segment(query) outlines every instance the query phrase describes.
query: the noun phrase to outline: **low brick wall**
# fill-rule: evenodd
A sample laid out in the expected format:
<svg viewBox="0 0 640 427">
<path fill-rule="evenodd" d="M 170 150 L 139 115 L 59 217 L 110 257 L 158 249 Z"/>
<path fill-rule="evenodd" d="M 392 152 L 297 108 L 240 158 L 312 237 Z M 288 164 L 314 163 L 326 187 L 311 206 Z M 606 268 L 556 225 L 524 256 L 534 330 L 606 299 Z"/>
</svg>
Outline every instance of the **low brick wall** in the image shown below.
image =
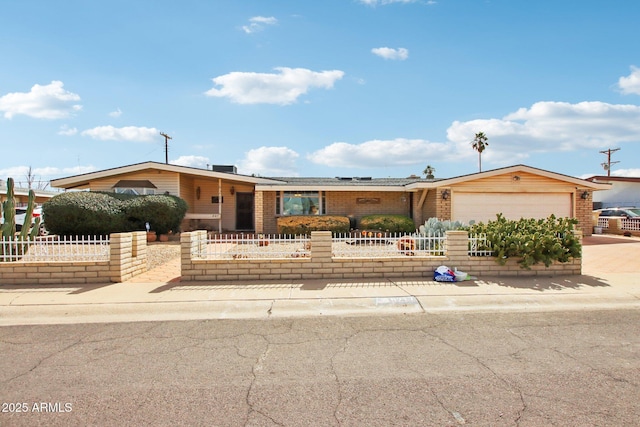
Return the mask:
<svg viewBox="0 0 640 427">
<path fill-rule="evenodd" d="M 62 261 L 24 262 L 20 261 L 8 262 L 0 262 L 0 284 L 18 284 L 41 285 L 109 283 L 110 282 L 119 283 L 147 271 L 147 255 L 146 232 L 134 232 L 132 233 L 115 233 L 110 235 L 110 261 Z"/>
<path fill-rule="evenodd" d="M 477 277 L 486 276 L 581 275 L 581 258 L 565 264 L 557 263 L 548 267 L 537 265 L 528 270 L 520 268 L 515 259 L 510 260 L 503 266 L 497 263 L 494 257 L 477 257 L 468 255 L 468 235 L 466 231 L 447 231 L 447 257 L 413 257 L 400 255 L 396 258 L 332 258 L 332 232 L 311 232 L 311 257 L 305 258 L 259 260 L 244 259 L 222 260 L 213 260 L 193 259 L 192 254 L 197 253 L 200 247 L 206 244 L 207 236 L 206 230 L 181 234 L 181 257 L 182 281 L 225 281 L 334 279 L 399 278 L 433 278 L 433 272 L 438 266 L 443 265 L 463 271 Z"/>
<path fill-rule="evenodd" d="M 624 235 L 638 237 L 640 237 L 640 231 L 623 229 L 622 222 L 621 218 L 608 218 L 608 227 L 603 229 L 603 233 L 607 234 Z"/>
</svg>

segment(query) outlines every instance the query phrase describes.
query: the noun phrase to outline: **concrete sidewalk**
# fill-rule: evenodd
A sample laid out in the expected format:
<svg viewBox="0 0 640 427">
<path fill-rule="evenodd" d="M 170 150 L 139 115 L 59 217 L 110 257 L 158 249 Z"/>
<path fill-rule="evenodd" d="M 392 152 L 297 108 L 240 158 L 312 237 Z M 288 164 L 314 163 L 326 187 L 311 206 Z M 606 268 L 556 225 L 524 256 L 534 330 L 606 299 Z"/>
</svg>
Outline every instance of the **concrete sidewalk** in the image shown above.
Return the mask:
<svg viewBox="0 0 640 427">
<path fill-rule="evenodd" d="M 72 286 L 0 286 L 0 325 L 206 319 L 289 317 L 295 316 L 433 313 L 444 311 L 534 311 L 584 309 L 640 308 L 640 239 L 599 236 L 585 238 L 583 250 L 583 275 L 550 277 L 482 277 L 477 280 L 453 283 L 440 283 L 427 279 L 334 280 L 273 282 L 183 283 L 179 281 L 179 258 L 128 282 L 112 284 Z"/>
</svg>

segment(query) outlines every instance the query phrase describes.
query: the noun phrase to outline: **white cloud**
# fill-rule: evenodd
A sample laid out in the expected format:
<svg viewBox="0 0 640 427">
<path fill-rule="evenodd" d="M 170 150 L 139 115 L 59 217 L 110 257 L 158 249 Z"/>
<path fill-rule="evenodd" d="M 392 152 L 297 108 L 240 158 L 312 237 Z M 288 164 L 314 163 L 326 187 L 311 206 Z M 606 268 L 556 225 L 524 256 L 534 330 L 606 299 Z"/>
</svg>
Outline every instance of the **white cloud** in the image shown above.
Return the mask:
<svg viewBox="0 0 640 427">
<path fill-rule="evenodd" d="M 35 118 L 48 119 L 57 119 L 68 118 L 75 112 L 80 110 L 83 106 L 73 103 L 80 100 L 79 95 L 70 92 L 63 89 L 64 84 L 60 81 L 53 81 L 48 85 L 34 85 L 28 93 L 22 92 L 8 93 L 0 98 L 0 111 L 4 113 L 4 118 L 11 119 L 16 115 L 20 114 Z"/>
<path fill-rule="evenodd" d="M 263 147 L 250 150 L 245 154 L 245 158 L 240 162 L 239 169 L 241 173 L 249 175 L 253 174 L 265 176 L 298 176 L 296 169 L 296 161 L 299 156 L 296 152 L 286 147 Z"/>
<path fill-rule="evenodd" d="M 131 141 L 138 142 L 152 142 L 159 138 L 159 132 L 156 128 L 138 127 L 132 126 L 117 128 L 110 126 L 101 126 L 86 130 L 81 133 L 82 136 L 88 136 L 97 140 Z"/>
<path fill-rule="evenodd" d="M 396 166 L 422 164 L 429 161 L 440 160 L 453 160 L 452 153 L 445 143 L 430 142 L 426 140 L 397 138 L 393 140 L 373 140 L 358 144 L 350 144 L 343 142 L 336 142 L 307 156 L 308 159 L 314 163 L 332 167 L 345 167 L 352 168 Z"/>
<path fill-rule="evenodd" d="M 624 177 L 640 177 L 640 169 L 638 168 L 632 168 L 630 169 L 622 169 L 612 170 L 611 173 L 613 176 Z"/>
<path fill-rule="evenodd" d="M 192 156 L 181 156 L 175 160 L 171 160 L 170 163 L 173 164 L 183 166 L 207 169 L 207 166 L 211 163 L 208 157 L 200 156 L 196 156 L 190 155 Z"/>
<path fill-rule="evenodd" d="M 32 174 L 38 181 L 48 181 L 51 179 L 67 176 L 76 175 L 95 171 L 97 169 L 93 166 L 89 165 L 90 166 L 78 166 L 63 168 L 46 166 L 44 167 L 32 167 Z M 0 169 L 0 178 L 5 179 L 11 176 L 17 182 L 22 184 L 26 183 L 26 177 L 28 173 L 29 166 L 16 166 L 10 168 Z"/>
<path fill-rule="evenodd" d="M 78 131 L 77 128 L 70 128 L 66 125 L 62 125 L 60 128 L 59 132 L 58 130 L 58 135 L 67 136 L 72 136 L 76 134 L 77 134 Z"/>
<path fill-rule="evenodd" d="M 378 48 L 374 48 L 370 51 L 374 54 L 388 60 L 406 60 L 409 55 L 409 51 L 405 48 L 400 48 L 396 49 L 387 47 L 382 47 Z"/>
<path fill-rule="evenodd" d="M 272 25 L 276 25 L 278 21 L 275 17 L 267 17 L 257 16 L 249 19 L 249 24 L 241 27 L 243 31 L 248 34 L 254 33 L 262 30 L 267 26 Z"/>
<path fill-rule="evenodd" d="M 108 115 L 113 118 L 117 118 L 121 116 L 122 115 L 122 111 L 118 108 L 116 110 L 109 113 Z"/>
<path fill-rule="evenodd" d="M 500 119 L 483 119 L 464 122 L 455 121 L 447 130 L 447 138 L 456 146 L 455 150 L 463 157 L 474 153 L 468 148 L 476 132 L 485 132 L 489 138 L 489 148 L 482 154 L 483 158 L 498 163 L 513 163 L 517 160 L 526 159 L 531 153 L 538 153 L 607 148 L 611 143 L 636 142 L 640 140 L 640 106 L 632 105 L 609 104 L 601 102 L 584 102 L 573 104 L 562 102 L 538 102 L 527 108 L 523 108 Z"/>
<path fill-rule="evenodd" d="M 618 85 L 620 89 L 623 94 L 633 94 L 640 95 L 640 68 L 634 67 L 636 66 L 631 66 L 631 74 L 628 76 L 619 78 Z"/>
<path fill-rule="evenodd" d="M 292 104 L 302 95 L 307 93 L 312 88 L 323 88 L 328 89 L 332 88 L 335 82 L 344 76 L 344 71 L 335 70 L 316 72 L 302 68 L 295 68 L 279 67 L 275 69 L 278 73 L 233 72 L 212 79 L 216 86 L 221 86 L 220 90 L 214 87 L 204 94 L 214 97 L 225 97 L 238 104 L 257 104 L 262 103 L 284 105 Z"/>
<path fill-rule="evenodd" d="M 422 165 L 435 162 L 468 162 L 477 160 L 477 152 L 472 149 L 471 144 L 476 132 L 485 132 L 489 138 L 489 145 L 482 155 L 483 162 L 501 166 L 525 162 L 530 155 L 537 153 L 551 153 L 560 151 L 595 150 L 606 148 L 612 143 L 637 143 L 640 139 L 640 106 L 607 104 L 600 102 L 585 102 L 574 104 L 558 102 L 539 102 L 528 108 L 523 108 L 500 119 L 483 119 L 453 122 L 447 131 L 447 140 L 443 142 L 433 142 L 422 139 L 410 139 L 372 140 L 357 144 L 336 142 L 306 156 L 311 162 L 329 167 L 366 168 L 398 166 L 418 164 Z M 632 174 L 634 170 L 626 170 L 625 174 Z"/>
</svg>

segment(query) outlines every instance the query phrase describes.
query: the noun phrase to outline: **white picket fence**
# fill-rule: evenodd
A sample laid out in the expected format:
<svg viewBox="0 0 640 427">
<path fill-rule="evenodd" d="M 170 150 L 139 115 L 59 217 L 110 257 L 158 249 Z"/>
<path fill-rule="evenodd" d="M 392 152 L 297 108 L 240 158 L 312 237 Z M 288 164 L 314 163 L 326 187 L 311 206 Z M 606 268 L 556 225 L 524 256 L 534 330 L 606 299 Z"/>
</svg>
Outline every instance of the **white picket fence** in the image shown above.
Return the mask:
<svg viewBox="0 0 640 427">
<path fill-rule="evenodd" d="M 404 255 L 409 256 L 420 256 L 425 257 L 442 256 L 446 255 L 446 235 L 415 235 L 403 233 L 364 232 L 357 235 L 347 234 L 333 236 L 332 242 L 333 257 L 344 258 L 381 258 L 396 257 Z"/>
<path fill-rule="evenodd" d="M 310 257 L 310 238 L 302 235 L 273 235 L 234 234 L 230 235 L 213 235 L 208 238 L 205 245 L 199 248 L 193 257 L 203 259 L 274 259 L 306 257 Z"/>
<path fill-rule="evenodd" d="M 420 235 L 401 233 L 370 233 L 333 235 L 331 248 L 332 256 L 338 258 L 388 258 L 402 256 L 433 257 L 446 256 L 447 242 L 446 235 Z M 205 244 L 195 249 L 193 256 L 199 259 L 276 259 L 307 258 L 311 256 L 311 240 L 308 236 L 300 235 L 265 235 L 239 234 L 221 235 L 213 234 L 207 239 Z M 486 242 L 486 236 L 472 236 L 469 240 L 469 255 L 478 256 L 491 256 L 491 250 L 481 249 Z"/>
<path fill-rule="evenodd" d="M 0 262 L 21 261 L 25 262 L 48 261 L 108 261 L 110 256 L 109 238 L 104 236 L 57 236 L 53 237 L 32 240 L 16 238 L 0 238 Z"/>
<path fill-rule="evenodd" d="M 626 218 L 621 218 L 621 230 L 632 231 L 640 231 L 640 221 Z M 609 217 L 599 217 L 598 220 L 597 227 L 607 230 L 609 226 Z"/>
</svg>

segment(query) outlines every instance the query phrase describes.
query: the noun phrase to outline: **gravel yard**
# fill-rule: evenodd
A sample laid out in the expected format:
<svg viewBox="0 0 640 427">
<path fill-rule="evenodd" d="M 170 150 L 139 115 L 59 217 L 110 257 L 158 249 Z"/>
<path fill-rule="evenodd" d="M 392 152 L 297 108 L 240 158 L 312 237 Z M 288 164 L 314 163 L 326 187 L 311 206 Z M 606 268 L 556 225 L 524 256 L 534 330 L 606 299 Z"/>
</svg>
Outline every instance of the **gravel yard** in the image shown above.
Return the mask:
<svg viewBox="0 0 640 427">
<path fill-rule="evenodd" d="M 165 263 L 169 260 L 180 256 L 180 242 L 153 242 L 147 244 L 147 271 Z"/>
</svg>

